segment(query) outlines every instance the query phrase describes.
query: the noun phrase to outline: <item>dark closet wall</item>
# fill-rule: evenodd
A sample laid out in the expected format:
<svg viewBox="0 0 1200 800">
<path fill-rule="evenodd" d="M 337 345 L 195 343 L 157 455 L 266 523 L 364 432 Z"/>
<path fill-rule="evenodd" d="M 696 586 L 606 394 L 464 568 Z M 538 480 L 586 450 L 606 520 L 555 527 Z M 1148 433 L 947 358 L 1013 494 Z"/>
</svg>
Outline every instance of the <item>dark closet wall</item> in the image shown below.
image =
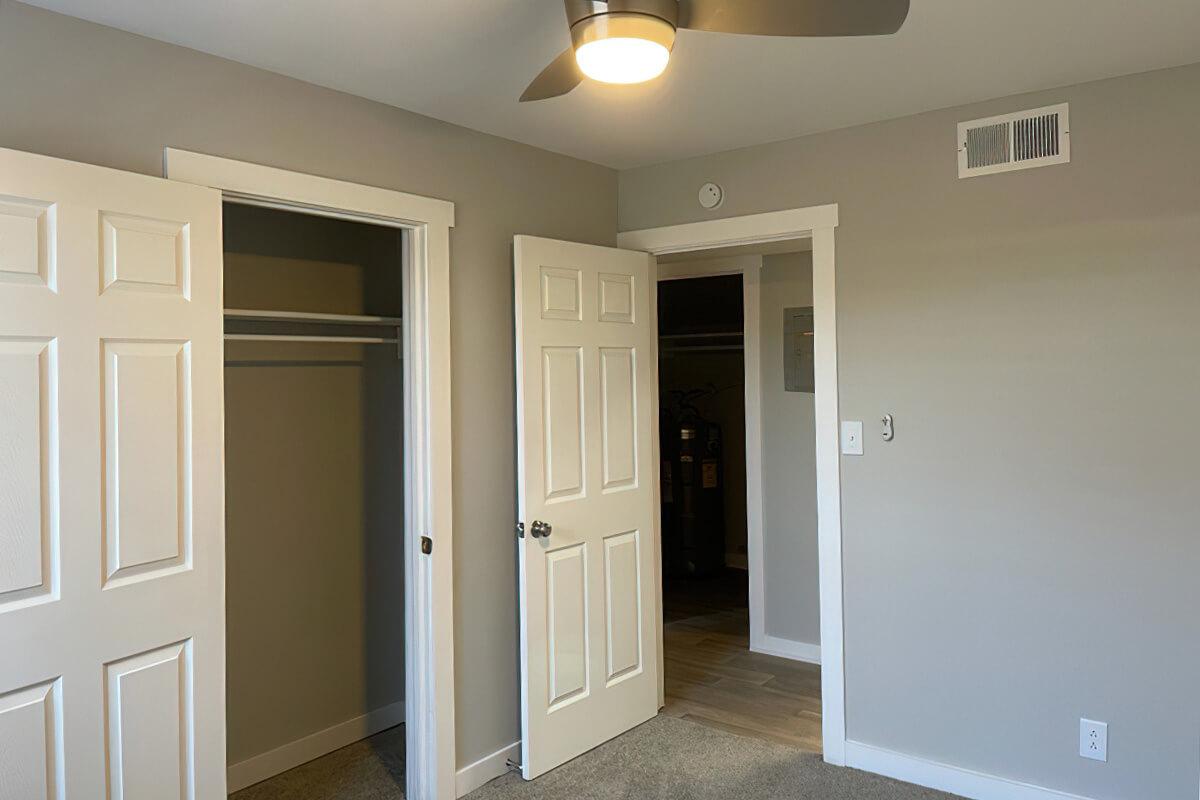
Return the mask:
<svg viewBox="0 0 1200 800">
<path fill-rule="evenodd" d="M 231 765 L 404 699 L 403 373 L 394 345 L 271 343 L 231 341 L 225 345 L 228 751 Z M 401 233 L 395 229 L 228 204 L 224 215 L 226 307 L 395 316 L 400 311 Z"/>
</svg>

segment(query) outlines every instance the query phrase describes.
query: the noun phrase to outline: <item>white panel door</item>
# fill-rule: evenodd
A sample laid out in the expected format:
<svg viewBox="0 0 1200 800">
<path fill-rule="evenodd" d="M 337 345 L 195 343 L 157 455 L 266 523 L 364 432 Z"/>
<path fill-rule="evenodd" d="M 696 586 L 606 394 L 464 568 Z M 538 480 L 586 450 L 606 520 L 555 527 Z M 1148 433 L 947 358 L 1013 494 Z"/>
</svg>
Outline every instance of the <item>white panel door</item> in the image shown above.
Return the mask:
<svg viewBox="0 0 1200 800">
<path fill-rule="evenodd" d="M 652 257 L 644 253 L 520 236 L 515 238 L 515 280 L 519 513 L 525 531 L 519 541 L 522 668 L 523 776 L 530 780 L 657 714 L 658 665 L 655 646 L 654 549 L 657 469 L 652 456 L 653 328 L 650 310 Z"/>
<path fill-rule="evenodd" d="M 221 294 L 220 196 L 215 190 L 8 150 L 0 150 L 0 796 L 8 800 L 56 800 L 105 797 L 111 800 L 212 800 L 225 797 Z"/>
</svg>

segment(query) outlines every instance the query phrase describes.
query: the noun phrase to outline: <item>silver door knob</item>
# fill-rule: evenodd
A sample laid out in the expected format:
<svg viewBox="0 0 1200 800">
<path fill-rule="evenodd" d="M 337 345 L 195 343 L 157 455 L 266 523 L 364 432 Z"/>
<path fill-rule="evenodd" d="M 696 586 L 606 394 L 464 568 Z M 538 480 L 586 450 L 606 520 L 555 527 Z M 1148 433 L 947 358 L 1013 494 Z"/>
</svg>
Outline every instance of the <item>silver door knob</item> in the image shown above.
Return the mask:
<svg viewBox="0 0 1200 800">
<path fill-rule="evenodd" d="M 552 531 L 552 526 L 548 523 L 536 519 L 532 524 L 530 530 L 531 536 L 534 538 L 549 538 Z"/>
</svg>

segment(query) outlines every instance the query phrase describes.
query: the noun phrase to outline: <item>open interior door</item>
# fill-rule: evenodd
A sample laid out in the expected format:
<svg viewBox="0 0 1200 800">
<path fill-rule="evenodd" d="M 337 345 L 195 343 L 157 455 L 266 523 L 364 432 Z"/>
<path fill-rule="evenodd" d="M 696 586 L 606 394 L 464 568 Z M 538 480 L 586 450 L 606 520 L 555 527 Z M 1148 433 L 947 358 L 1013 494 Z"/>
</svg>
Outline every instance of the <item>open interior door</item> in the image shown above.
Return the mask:
<svg viewBox="0 0 1200 800">
<path fill-rule="evenodd" d="M 225 797 L 224 599 L 222 449 L 221 201 L 215 190 L 8 150 L 0 150 L 0 796 L 7 798 L 119 798 L 123 800 L 211 800 Z"/>
<path fill-rule="evenodd" d="M 653 257 L 644 253 L 520 236 L 514 242 L 517 388 L 520 619 L 522 678 L 522 775 L 530 780 L 656 715 L 658 707 L 658 665 L 656 648 L 655 551 L 658 469 L 653 456 L 654 329 L 650 303 Z"/>
</svg>

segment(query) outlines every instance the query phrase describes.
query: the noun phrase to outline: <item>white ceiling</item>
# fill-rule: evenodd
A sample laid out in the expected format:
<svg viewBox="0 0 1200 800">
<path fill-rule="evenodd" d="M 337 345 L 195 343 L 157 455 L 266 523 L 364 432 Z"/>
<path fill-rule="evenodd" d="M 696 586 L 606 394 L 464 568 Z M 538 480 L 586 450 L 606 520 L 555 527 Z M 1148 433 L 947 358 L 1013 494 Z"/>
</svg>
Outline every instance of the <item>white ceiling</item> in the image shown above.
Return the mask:
<svg viewBox="0 0 1200 800">
<path fill-rule="evenodd" d="M 794 39 L 681 32 L 667 73 L 650 84 L 631 88 L 586 84 L 566 97 L 528 104 L 516 102 L 524 87 L 570 41 L 560 0 L 34 0 L 32 4 L 207 52 L 498 135 L 619 168 L 671 160 L 1028 91 L 1200 61 L 1200 1 L 1177 0 L 913 0 L 908 22 L 896 37 L 846 39 Z"/>
</svg>

